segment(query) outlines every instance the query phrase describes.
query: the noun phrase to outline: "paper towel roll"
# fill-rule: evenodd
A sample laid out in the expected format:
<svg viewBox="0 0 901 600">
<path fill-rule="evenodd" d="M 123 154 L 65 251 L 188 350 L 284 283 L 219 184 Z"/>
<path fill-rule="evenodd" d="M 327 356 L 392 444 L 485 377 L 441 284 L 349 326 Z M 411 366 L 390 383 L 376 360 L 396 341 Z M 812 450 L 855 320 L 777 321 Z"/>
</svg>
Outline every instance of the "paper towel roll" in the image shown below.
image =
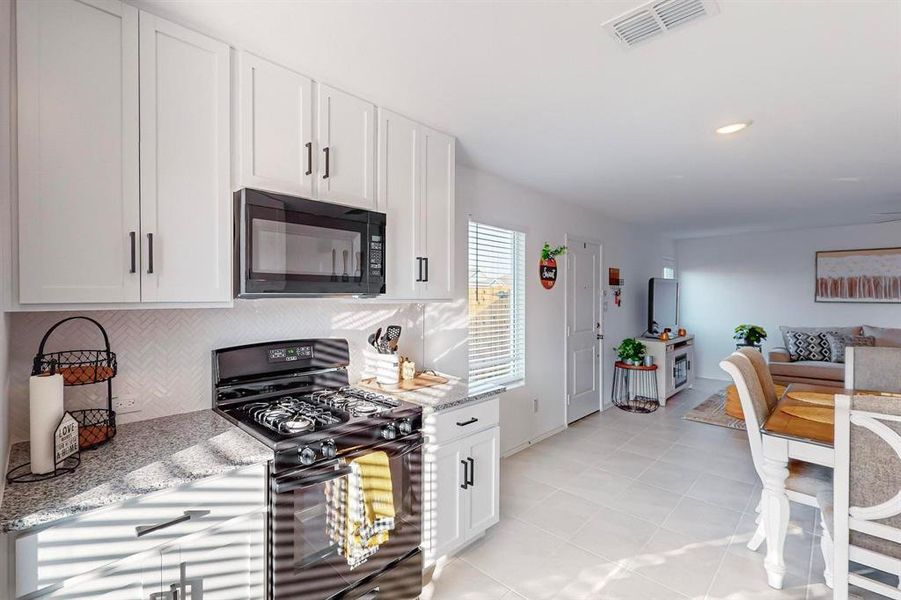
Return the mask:
<svg viewBox="0 0 901 600">
<path fill-rule="evenodd" d="M 30 424 L 30 447 L 31 471 L 35 474 L 42 474 L 52 472 L 55 468 L 54 445 L 54 437 L 55 431 L 64 414 L 63 394 L 64 382 L 62 375 L 58 374 L 43 374 L 30 377 L 29 384 Z"/>
</svg>

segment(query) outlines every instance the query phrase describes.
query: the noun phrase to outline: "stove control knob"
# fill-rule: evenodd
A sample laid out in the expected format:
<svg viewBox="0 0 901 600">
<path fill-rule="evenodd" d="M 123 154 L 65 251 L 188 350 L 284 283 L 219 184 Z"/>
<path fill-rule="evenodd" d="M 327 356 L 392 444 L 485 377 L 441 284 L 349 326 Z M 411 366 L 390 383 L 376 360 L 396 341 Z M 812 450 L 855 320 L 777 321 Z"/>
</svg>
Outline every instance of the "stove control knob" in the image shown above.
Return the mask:
<svg viewBox="0 0 901 600">
<path fill-rule="evenodd" d="M 398 427 L 399 432 L 403 435 L 409 435 L 413 430 L 413 422 L 409 419 L 404 419 L 399 422 Z"/>
<path fill-rule="evenodd" d="M 303 465 L 309 465 L 313 464 L 316 460 L 317 456 L 316 451 L 312 448 L 305 446 L 299 452 L 300 460 Z"/>
<path fill-rule="evenodd" d="M 393 424 L 388 424 L 383 427 L 381 431 L 382 437 L 387 440 L 394 440 L 397 436 L 397 430 Z"/>
<path fill-rule="evenodd" d="M 337 449 L 335 443 L 330 440 L 326 440 L 321 445 L 321 453 L 324 458 L 329 459 L 334 459 L 337 455 Z"/>
</svg>

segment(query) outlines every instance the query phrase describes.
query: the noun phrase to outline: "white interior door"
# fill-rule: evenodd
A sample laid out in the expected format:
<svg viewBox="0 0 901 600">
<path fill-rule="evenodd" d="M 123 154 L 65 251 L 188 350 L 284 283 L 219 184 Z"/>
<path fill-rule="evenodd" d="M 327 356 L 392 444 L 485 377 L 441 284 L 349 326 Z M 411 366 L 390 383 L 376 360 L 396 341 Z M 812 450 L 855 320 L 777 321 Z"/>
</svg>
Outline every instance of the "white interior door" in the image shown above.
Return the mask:
<svg viewBox="0 0 901 600">
<path fill-rule="evenodd" d="M 567 419 L 570 423 L 601 409 L 601 341 L 602 337 L 601 310 L 601 247 L 597 242 L 567 236 L 566 276 L 567 398 L 568 402 Z"/>
</svg>

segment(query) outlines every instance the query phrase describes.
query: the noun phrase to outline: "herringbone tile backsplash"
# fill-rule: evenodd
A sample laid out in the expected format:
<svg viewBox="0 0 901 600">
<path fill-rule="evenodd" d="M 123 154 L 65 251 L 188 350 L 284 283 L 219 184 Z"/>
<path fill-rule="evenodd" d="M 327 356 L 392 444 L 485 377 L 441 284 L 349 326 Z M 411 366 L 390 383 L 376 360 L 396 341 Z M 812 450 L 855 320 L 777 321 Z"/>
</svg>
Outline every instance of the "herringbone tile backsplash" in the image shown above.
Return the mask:
<svg viewBox="0 0 901 600">
<path fill-rule="evenodd" d="M 380 327 L 399 323 L 404 329 L 400 345 L 400 353 L 419 359 L 422 343 L 421 306 L 413 304 L 381 304 L 363 301 L 312 299 L 265 299 L 261 300 L 236 300 L 232 309 L 186 309 L 101 311 L 77 313 L 43 312 L 12 314 L 10 337 L 10 437 L 13 442 L 28 438 L 28 382 L 33 358 L 45 331 L 60 319 L 79 314 L 92 317 L 103 325 L 109 334 L 112 349 L 118 356 L 119 372 L 113 383 L 113 396 L 134 398 L 137 412 L 120 415 L 120 422 L 136 421 L 208 408 L 211 404 L 211 350 L 220 347 L 270 340 L 324 337 L 348 338 L 351 350 L 350 378 L 355 382 L 363 366 L 362 351 L 369 333 Z M 102 348 L 102 338 L 94 326 L 84 320 L 64 324 L 54 333 L 45 351 Z M 70 410 L 104 405 L 105 385 L 65 388 L 66 407 Z"/>
</svg>

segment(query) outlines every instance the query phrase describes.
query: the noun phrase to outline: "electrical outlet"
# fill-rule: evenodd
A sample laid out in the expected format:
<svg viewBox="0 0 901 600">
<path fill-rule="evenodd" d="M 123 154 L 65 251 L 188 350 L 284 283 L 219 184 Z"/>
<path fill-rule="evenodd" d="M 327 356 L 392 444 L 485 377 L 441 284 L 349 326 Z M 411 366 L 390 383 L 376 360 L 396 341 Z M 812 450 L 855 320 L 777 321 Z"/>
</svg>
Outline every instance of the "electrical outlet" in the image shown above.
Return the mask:
<svg viewBox="0 0 901 600">
<path fill-rule="evenodd" d="M 113 398 L 113 407 L 116 412 L 120 414 L 125 414 L 137 412 L 141 410 L 138 406 L 137 399 L 134 395 L 126 395 L 124 396 L 118 396 Z"/>
<path fill-rule="evenodd" d="M 539 408 L 539 403 L 538 398 L 534 398 L 533 401 L 533 412 L 536 413 L 538 412 Z"/>
</svg>

